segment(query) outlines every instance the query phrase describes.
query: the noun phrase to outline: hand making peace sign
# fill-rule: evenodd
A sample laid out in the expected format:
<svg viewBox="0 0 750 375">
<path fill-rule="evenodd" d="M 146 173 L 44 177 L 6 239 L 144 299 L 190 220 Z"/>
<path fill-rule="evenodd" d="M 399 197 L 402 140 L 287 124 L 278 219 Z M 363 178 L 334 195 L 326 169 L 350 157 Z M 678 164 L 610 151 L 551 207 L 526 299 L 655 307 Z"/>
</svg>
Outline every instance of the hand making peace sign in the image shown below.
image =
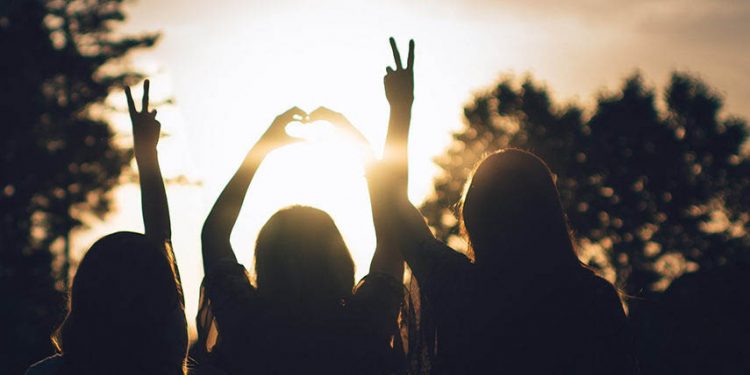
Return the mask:
<svg viewBox="0 0 750 375">
<path fill-rule="evenodd" d="M 130 88 L 126 86 L 125 91 L 127 99 L 128 107 L 133 129 L 134 145 L 136 156 L 144 152 L 155 151 L 160 135 L 161 124 L 155 118 L 157 111 L 155 110 L 149 111 L 149 89 L 150 83 L 148 79 L 144 81 L 144 90 L 142 100 L 142 107 L 140 113 L 136 109 Z"/>
<path fill-rule="evenodd" d="M 386 97 L 391 106 L 398 105 L 412 105 L 414 98 L 414 86 L 413 75 L 414 53 L 414 41 L 410 40 L 406 68 L 402 67 L 402 63 L 399 51 L 396 45 L 394 38 L 390 38 L 390 43 L 395 61 L 396 65 L 396 70 L 390 67 L 386 67 L 387 73 L 384 78 L 384 82 Z"/>
</svg>

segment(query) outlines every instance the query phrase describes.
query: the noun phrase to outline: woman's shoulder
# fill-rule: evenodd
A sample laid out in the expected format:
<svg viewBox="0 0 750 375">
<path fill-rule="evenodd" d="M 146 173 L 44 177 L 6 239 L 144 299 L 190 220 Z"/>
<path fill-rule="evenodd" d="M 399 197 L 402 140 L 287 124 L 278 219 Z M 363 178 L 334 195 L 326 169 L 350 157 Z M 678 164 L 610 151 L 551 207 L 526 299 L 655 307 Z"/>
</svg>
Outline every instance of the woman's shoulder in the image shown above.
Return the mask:
<svg viewBox="0 0 750 375">
<path fill-rule="evenodd" d="M 446 278 L 455 281 L 457 277 L 461 277 L 470 274 L 474 267 L 468 256 L 464 253 L 454 249 L 438 239 L 432 238 L 421 243 L 422 253 L 430 256 L 425 256 L 423 267 L 429 269 L 430 279 L 434 279 L 438 282 L 442 281 L 441 279 Z M 420 275 L 415 275 L 419 278 Z"/>
<path fill-rule="evenodd" d="M 588 289 L 593 300 L 601 303 L 604 302 L 612 303 L 619 306 L 621 302 L 618 289 L 611 283 L 591 270 L 585 269 L 581 272 L 581 276 L 579 279 L 583 283 L 584 287 Z"/>
<path fill-rule="evenodd" d="M 581 287 L 587 290 L 583 299 L 586 305 L 586 313 L 584 314 L 596 331 L 602 334 L 609 334 L 621 331 L 623 327 L 627 325 L 627 317 L 624 310 L 623 303 L 618 290 L 612 283 L 590 271 L 586 270 L 588 274 L 582 277 L 582 283 Z"/>
<path fill-rule="evenodd" d="M 220 262 L 211 268 L 204 276 L 202 285 L 206 290 L 210 297 L 227 292 L 234 294 L 240 292 L 251 294 L 255 294 L 255 289 L 250 281 L 250 277 L 245 267 L 241 264 L 233 260 L 227 260 Z"/>
<path fill-rule="evenodd" d="M 62 355 L 58 354 L 54 355 L 46 358 L 32 365 L 28 369 L 25 374 L 28 375 L 55 375 L 59 373 L 63 363 L 64 363 L 64 359 Z"/>
<path fill-rule="evenodd" d="M 401 281 L 388 274 L 382 273 L 371 273 L 364 277 L 355 287 L 352 295 L 348 300 L 346 306 L 356 306 L 363 303 L 368 304 L 372 303 L 377 304 L 385 304 L 390 305 L 395 304 L 399 304 L 403 298 L 404 294 L 404 287 Z"/>
<path fill-rule="evenodd" d="M 377 288 L 396 292 L 400 292 L 403 286 L 401 280 L 399 280 L 395 277 L 389 274 L 380 272 L 372 272 L 361 279 L 354 289 L 354 295 L 360 290 L 368 288 Z"/>
</svg>

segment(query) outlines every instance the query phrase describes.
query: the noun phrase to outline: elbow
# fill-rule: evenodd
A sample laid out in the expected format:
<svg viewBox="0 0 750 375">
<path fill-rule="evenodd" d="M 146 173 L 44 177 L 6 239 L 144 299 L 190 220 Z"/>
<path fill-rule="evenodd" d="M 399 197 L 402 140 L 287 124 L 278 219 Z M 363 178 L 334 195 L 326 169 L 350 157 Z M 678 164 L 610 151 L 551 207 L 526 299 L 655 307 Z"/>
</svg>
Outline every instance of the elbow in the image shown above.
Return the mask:
<svg viewBox="0 0 750 375">
<path fill-rule="evenodd" d="M 216 237 L 217 229 L 215 224 L 209 218 L 204 224 L 201 231 L 201 239 L 202 243 L 211 243 Z"/>
</svg>

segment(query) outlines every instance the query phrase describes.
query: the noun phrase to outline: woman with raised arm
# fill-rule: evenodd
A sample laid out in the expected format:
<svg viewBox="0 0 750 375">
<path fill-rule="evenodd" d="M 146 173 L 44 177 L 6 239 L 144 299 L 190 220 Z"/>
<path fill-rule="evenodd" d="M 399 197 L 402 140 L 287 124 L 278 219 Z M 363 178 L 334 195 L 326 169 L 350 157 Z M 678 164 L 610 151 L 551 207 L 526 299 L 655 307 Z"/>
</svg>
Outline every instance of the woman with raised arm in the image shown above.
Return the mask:
<svg viewBox="0 0 750 375">
<path fill-rule="evenodd" d="M 135 156 L 139 171 L 145 234 L 118 232 L 105 236 L 92 245 L 81 261 L 71 287 L 68 315 L 52 338 L 60 353 L 31 367 L 27 375 L 164 374 L 184 375 L 188 339 L 182 291 L 171 243 L 170 220 L 165 190 L 159 166 L 156 148 L 160 133 L 160 123 L 155 119 L 156 111 L 148 109 L 149 80 L 145 80 L 141 112 L 137 112 L 129 87 L 126 92 L 133 129 Z"/>
<path fill-rule="evenodd" d="M 221 369 L 229 374 L 310 373 L 342 374 L 367 373 L 390 373 L 402 364 L 402 359 L 392 343 L 398 341 L 397 318 L 403 295 L 401 282 L 403 261 L 399 253 L 391 249 L 384 249 L 379 241 L 369 275 L 354 288 L 354 264 L 341 235 L 329 215 L 315 208 L 298 206 L 283 209 L 273 215 L 260 231 L 255 248 L 256 287 L 252 285 L 244 267 L 238 263 L 230 243 L 230 236 L 249 186 L 258 167 L 270 151 L 299 140 L 286 135 L 285 128 L 292 120 L 308 122 L 325 120 L 346 131 L 358 133 L 343 116 L 322 107 L 308 115 L 297 108 L 292 108 L 277 118 L 248 154 L 240 167 L 218 198 L 204 224 L 202 238 L 205 277 L 201 293 L 201 304 L 197 321 L 199 336 L 198 349 L 202 362 Z M 390 256 L 381 256 L 390 250 Z"/>
<path fill-rule="evenodd" d="M 409 121 L 390 121 L 387 149 L 392 149 L 391 168 L 380 174 L 385 184 L 394 185 L 388 210 L 394 227 L 400 231 L 398 246 L 419 283 L 421 295 L 421 341 L 431 357 L 432 373 L 587 374 L 632 374 L 636 369 L 628 323 L 616 289 L 579 262 L 551 172 L 543 161 L 531 153 L 513 149 L 499 151 L 486 157 L 471 174 L 460 205 L 460 221 L 465 239 L 469 244 L 469 257 L 450 248 L 435 239 L 420 213 L 409 202 L 405 193 L 406 169 L 406 149 Z M 393 109 L 410 108 L 413 98 L 412 87 L 403 82 L 399 86 L 387 84 L 399 75 L 412 76 L 413 51 L 410 45 L 409 63 L 405 69 L 401 68 L 398 49 L 393 45 L 397 69 L 388 71 L 386 78 L 386 93 Z"/>
</svg>

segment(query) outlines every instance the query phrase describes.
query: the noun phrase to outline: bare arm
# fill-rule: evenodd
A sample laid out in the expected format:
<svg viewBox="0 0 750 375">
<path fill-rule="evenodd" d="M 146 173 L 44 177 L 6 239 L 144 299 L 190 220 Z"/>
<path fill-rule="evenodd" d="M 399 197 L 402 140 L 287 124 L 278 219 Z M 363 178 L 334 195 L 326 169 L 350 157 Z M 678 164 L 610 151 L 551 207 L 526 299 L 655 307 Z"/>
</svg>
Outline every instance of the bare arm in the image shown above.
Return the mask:
<svg viewBox="0 0 750 375">
<path fill-rule="evenodd" d="M 393 230 L 387 222 L 387 217 L 381 196 L 385 194 L 385 186 L 381 186 L 374 181 L 378 180 L 371 178 L 368 171 L 368 185 L 372 212 L 377 241 L 376 248 L 370 267 L 370 272 L 384 273 L 392 276 L 398 280 L 402 279 L 403 271 L 403 259 L 397 247 L 392 234 Z M 308 121 L 316 121 L 321 120 L 329 122 L 348 135 L 367 150 L 366 157 L 366 164 L 369 171 L 374 164 L 375 160 L 369 143 L 365 137 L 341 114 L 324 107 L 320 107 L 311 113 Z"/>
<path fill-rule="evenodd" d="M 157 110 L 149 111 L 149 89 L 150 83 L 148 79 L 144 83 L 144 91 L 142 99 L 142 107 L 140 113 L 136 110 L 130 87 L 125 88 L 129 111 L 133 129 L 135 159 L 138 165 L 141 193 L 142 213 L 146 236 L 160 241 L 171 241 L 171 227 L 167 196 L 159 164 L 157 152 L 157 144 L 159 139 L 161 125 L 155 118 Z"/>
<path fill-rule="evenodd" d="M 394 194 L 406 198 L 407 192 L 408 167 L 407 144 L 413 98 L 413 76 L 414 42 L 410 40 L 407 67 L 403 68 L 399 52 L 394 39 L 390 37 L 390 43 L 396 64 L 396 70 L 388 66 L 384 82 L 386 97 L 390 105 L 390 116 L 383 161 L 368 170 L 368 183 L 372 211 L 377 240 L 376 250 L 371 262 L 370 271 L 390 274 L 400 280 L 403 276 L 404 260 L 399 247 L 399 230 L 395 217 L 397 213 L 394 209 L 393 202 L 389 202 Z"/>
<path fill-rule="evenodd" d="M 390 108 L 389 122 L 384 155 L 384 161 L 391 167 L 391 172 L 403 179 L 394 187 L 397 194 L 407 194 L 408 178 L 408 138 L 410 126 L 412 106 L 414 99 L 414 82 L 413 78 L 414 56 L 414 41 L 410 39 L 407 66 L 403 68 L 400 55 L 394 39 L 390 38 L 390 43 L 397 69 L 386 67 L 387 73 L 384 79 L 385 92 Z"/>
<path fill-rule="evenodd" d="M 207 272 L 222 259 L 227 259 L 236 261 L 236 257 L 231 247 L 230 236 L 237 219 L 247 191 L 257 169 L 267 154 L 274 149 L 296 141 L 296 139 L 288 136 L 285 131 L 286 124 L 294 120 L 296 116 L 304 117 L 306 113 L 295 107 L 277 117 L 261 138 L 248 153 L 242 164 L 220 194 L 204 223 L 201 236 L 203 257 L 204 271 Z"/>
<path fill-rule="evenodd" d="M 420 249 L 421 245 L 428 241 L 436 239 L 433 234 L 420 211 L 407 199 L 402 195 L 397 195 L 394 200 L 397 212 L 394 216 L 395 226 L 398 230 L 397 235 L 399 239 L 399 247 L 402 251 L 403 255 L 409 264 L 413 264 L 416 254 L 414 253 Z"/>
<path fill-rule="evenodd" d="M 384 159 L 376 178 L 380 185 L 388 186 L 388 191 L 382 194 L 379 203 L 384 216 L 388 216 L 389 234 L 407 262 L 415 270 L 425 263 L 433 254 L 426 252 L 424 244 L 435 239 L 422 214 L 408 199 L 408 139 L 410 127 L 412 105 L 414 100 L 414 41 L 410 41 L 406 68 L 402 67 L 400 54 L 393 38 L 390 42 L 396 64 L 396 69 L 388 68 L 384 81 L 386 96 L 390 105 L 390 115 Z"/>
</svg>

